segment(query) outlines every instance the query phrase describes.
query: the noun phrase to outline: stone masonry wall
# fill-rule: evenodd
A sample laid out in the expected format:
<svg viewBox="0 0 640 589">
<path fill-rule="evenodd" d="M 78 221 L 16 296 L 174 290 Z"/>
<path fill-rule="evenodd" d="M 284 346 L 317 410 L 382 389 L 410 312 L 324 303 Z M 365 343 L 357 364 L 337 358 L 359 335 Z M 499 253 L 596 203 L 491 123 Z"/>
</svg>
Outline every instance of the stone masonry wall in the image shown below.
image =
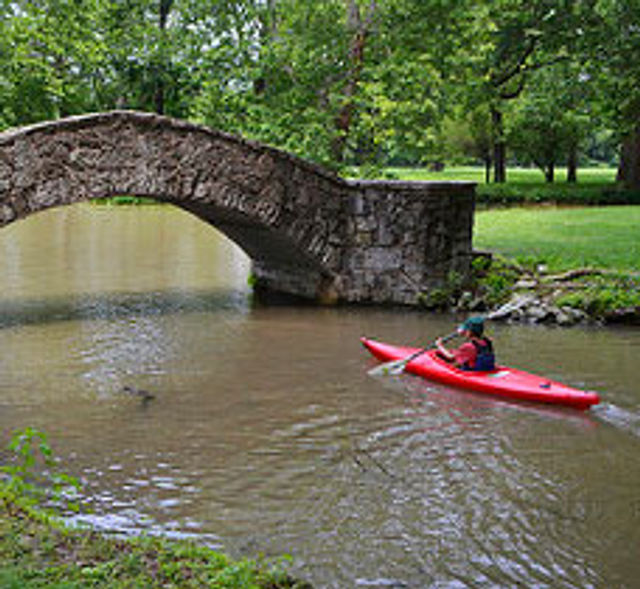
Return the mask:
<svg viewBox="0 0 640 589">
<path fill-rule="evenodd" d="M 472 232 L 475 186 L 471 183 L 444 183 L 426 182 L 361 181 L 351 183 L 354 191 L 349 198 L 350 243 L 345 252 L 344 287 L 344 299 L 354 302 L 416 304 L 418 295 L 444 283 L 452 271 L 466 276 L 470 268 L 472 248 Z"/>
<path fill-rule="evenodd" d="M 145 113 L 118 111 L 81 116 L 0 133 L 0 227 L 43 209 L 118 194 L 147 195 L 184 208 L 227 234 L 252 257 L 256 279 L 260 289 L 288 293 L 324 302 L 416 304 L 419 293 L 442 284 L 450 272 L 467 273 L 470 264 L 474 195 L 473 183 L 417 183 L 385 181 L 345 181 L 321 167 L 273 148 L 191 123 Z"/>
</svg>

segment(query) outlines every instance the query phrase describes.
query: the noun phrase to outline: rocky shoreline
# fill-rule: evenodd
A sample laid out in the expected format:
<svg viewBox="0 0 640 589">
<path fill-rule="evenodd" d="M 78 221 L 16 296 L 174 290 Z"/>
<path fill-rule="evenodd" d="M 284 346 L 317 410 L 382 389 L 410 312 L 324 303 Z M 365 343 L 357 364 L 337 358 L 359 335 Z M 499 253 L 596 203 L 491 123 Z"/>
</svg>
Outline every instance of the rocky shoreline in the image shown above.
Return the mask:
<svg viewBox="0 0 640 589">
<path fill-rule="evenodd" d="M 492 320 L 519 323 L 556 325 L 564 327 L 589 324 L 612 325 L 640 325 L 640 274 L 623 274 L 609 270 L 586 268 L 575 269 L 559 274 L 548 274 L 542 266 L 532 270 L 523 268 L 514 262 L 502 259 L 498 261 L 493 260 L 476 274 L 469 288 L 458 290 L 450 301 L 452 310 L 459 312 L 485 312 Z"/>
<path fill-rule="evenodd" d="M 492 320 L 512 322 L 522 322 L 532 324 L 553 324 L 561 326 L 568 326 L 590 324 L 615 324 L 640 325 L 640 307 L 636 306 L 610 310 L 598 315 L 591 315 L 583 310 L 567 306 L 558 307 L 550 301 L 532 294 L 517 294 L 506 304 L 490 312 Z"/>
<path fill-rule="evenodd" d="M 492 320 L 512 322 L 521 322 L 533 324 L 556 324 L 562 326 L 567 326 L 590 323 L 594 320 L 584 311 L 565 306 L 557 307 L 549 301 L 534 294 L 517 294 L 505 304 L 489 312 Z"/>
</svg>

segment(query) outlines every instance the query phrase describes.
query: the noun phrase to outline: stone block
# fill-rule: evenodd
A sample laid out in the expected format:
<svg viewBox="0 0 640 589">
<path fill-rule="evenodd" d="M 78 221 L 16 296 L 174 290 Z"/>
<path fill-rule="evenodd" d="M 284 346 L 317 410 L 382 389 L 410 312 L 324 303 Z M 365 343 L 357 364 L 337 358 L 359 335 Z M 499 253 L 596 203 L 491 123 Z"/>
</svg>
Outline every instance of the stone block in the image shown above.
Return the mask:
<svg viewBox="0 0 640 589">
<path fill-rule="evenodd" d="M 402 264 L 402 252 L 395 248 L 389 248 L 373 247 L 366 250 L 364 253 L 363 267 L 380 272 L 387 270 L 400 268 Z"/>
<path fill-rule="evenodd" d="M 0 206 L 0 224 L 4 225 L 11 222 L 16 218 L 16 214 L 13 209 L 8 204 L 4 204 Z"/>
</svg>

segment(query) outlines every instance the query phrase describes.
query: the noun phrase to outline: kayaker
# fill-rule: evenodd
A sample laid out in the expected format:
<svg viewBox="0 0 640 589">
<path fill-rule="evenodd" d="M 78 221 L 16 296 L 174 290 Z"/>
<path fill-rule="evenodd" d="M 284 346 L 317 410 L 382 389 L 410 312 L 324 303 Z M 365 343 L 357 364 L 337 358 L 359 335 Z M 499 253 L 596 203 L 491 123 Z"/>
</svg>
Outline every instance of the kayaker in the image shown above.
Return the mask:
<svg viewBox="0 0 640 589">
<path fill-rule="evenodd" d="M 453 363 L 460 369 L 472 371 L 487 371 L 495 369 L 495 359 L 492 342 L 489 338 L 484 336 L 484 321 L 482 317 L 471 317 L 458 327 L 458 332 L 468 340 L 455 350 L 448 350 L 444 345 L 441 339 L 436 340 L 436 344 L 440 355 L 447 361 Z"/>
</svg>

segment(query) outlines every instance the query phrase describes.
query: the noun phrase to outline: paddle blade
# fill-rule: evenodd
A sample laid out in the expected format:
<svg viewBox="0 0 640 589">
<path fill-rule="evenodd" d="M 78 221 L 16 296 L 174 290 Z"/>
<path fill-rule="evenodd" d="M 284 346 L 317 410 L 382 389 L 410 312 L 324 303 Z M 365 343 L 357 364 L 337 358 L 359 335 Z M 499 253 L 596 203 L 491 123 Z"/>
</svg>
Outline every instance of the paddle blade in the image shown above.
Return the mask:
<svg viewBox="0 0 640 589">
<path fill-rule="evenodd" d="M 368 371 L 368 374 L 374 376 L 385 376 L 390 375 L 392 376 L 400 374 L 404 371 L 409 362 L 422 355 L 434 348 L 438 344 L 434 343 L 428 346 L 418 350 L 406 357 L 398 360 L 384 363 Z M 456 331 L 442 338 L 441 341 L 444 342 L 449 340 L 457 336 L 458 332 Z"/>
<path fill-rule="evenodd" d="M 368 374 L 372 376 L 394 376 L 402 373 L 407 365 L 407 360 L 405 359 L 384 363 L 369 370 Z"/>
</svg>

